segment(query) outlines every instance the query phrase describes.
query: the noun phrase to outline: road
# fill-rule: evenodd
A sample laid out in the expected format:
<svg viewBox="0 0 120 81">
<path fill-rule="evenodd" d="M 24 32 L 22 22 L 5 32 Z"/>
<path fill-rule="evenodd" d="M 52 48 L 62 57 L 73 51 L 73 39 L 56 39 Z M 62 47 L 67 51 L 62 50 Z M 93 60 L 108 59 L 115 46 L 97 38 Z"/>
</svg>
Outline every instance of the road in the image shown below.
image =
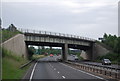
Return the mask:
<svg viewBox="0 0 120 81">
<path fill-rule="evenodd" d="M 56 61 L 56 60 L 58 57 L 59 56 L 49 57 L 50 56 L 43 58 L 38 61 L 35 65 L 32 71 L 30 78 L 31 80 L 29 81 L 32 81 L 32 79 L 96 79 L 98 81 L 106 81 L 104 78 L 91 74 L 84 71 L 80 70 L 74 68 L 59 62 L 38 62 L 41 61 L 46 61 L 50 60 L 52 61 Z"/>
<path fill-rule="evenodd" d="M 60 56 L 55 55 L 52 57 L 48 56 L 44 58 L 39 59 L 38 61 L 47 61 L 45 62 L 50 61 L 59 61 L 56 59 L 61 58 L 61 54 Z"/>
<path fill-rule="evenodd" d="M 102 65 L 102 63 L 94 62 L 87 61 L 83 62 L 82 60 L 82 62 L 79 60 L 80 61 L 75 61 L 75 57 L 74 57 L 70 55 L 68 56 L 68 60 L 69 60 L 76 63 L 77 62 L 77 63 L 81 63 L 86 64 L 84 63 L 89 64 L 90 64 L 102 66 L 113 68 L 117 68 L 115 69 L 119 68 L 120 70 L 120 66 L 116 64 L 106 65 Z"/>
</svg>

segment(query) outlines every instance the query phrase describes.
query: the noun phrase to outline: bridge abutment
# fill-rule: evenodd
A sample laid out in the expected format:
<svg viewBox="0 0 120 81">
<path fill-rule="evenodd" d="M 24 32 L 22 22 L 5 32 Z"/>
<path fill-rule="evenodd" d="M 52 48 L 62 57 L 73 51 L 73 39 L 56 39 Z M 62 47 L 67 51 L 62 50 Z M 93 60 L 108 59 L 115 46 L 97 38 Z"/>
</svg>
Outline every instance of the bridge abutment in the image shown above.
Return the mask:
<svg viewBox="0 0 120 81">
<path fill-rule="evenodd" d="M 93 60 L 92 56 L 93 54 L 92 53 L 92 49 L 87 50 L 85 51 L 86 53 L 86 57 L 87 59 L 85 60 Z"/>
<path fill-rule="evenodd" d="M 92 52 L 93 58 L 93 60 L 97 59 L 97 57 L 105 55 L 111 51 L 109 50 L 100 44 L 98 43 L 94 43 L 93 46 L 93 50 L 92 48 L 93 54 Z"/>
<path fill-rule="evenodd" d="M 24 35 L 22 34 L 18 34 L 13 37 L 9 39 L 1 44 L 3 48 L 5 48 L 7 50 L 12 52 L 12 54 L 19 56 L 23 58 L 27 58 L 27 54 L 28 56 L 27 51 L 27 45 L 25 43 L 24 39 Z"/>
</svg>

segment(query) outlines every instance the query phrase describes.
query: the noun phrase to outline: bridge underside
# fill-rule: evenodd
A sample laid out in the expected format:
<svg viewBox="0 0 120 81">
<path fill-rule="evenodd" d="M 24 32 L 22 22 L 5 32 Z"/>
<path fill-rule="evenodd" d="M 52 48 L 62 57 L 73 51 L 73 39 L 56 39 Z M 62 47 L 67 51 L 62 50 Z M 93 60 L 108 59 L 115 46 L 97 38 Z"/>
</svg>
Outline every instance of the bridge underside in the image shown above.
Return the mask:
<svg viewBox="0 0 120 81">
<path fill-rule="evenodd" d="M 68 48 L 79 49 L 86 51 L 88 56 L 88 60 L 92 60 L 91 56 L 92 58 L 92 51 L 91 46 L 84 46 L 80 45 L 70 44 L 64 43 L 66 44 L 62 43 L 57 43 L 43 42 L 29 41 L 25 41 L 27 46 L 30 45 L 43 46 L 57 47 L 62 47 L 62 60 L 65 60 L 63 61 L 67 60 L 68 50 Z"/>
<path fill-rule="evenodd" d="M 26 41 L 26 44 L 29 45 L 43 46 L 47 46 L 56 47 L 64 47 L 65 44 L 61 43 L 56 43 L 44 42 L 40 42 L 30 41 Z M 88 46 L 85 46 L 72 44 L 68 44 L 68 48 L 79 49 L 84 50 L 88 50 L 92 47 Z"/>
</svg>

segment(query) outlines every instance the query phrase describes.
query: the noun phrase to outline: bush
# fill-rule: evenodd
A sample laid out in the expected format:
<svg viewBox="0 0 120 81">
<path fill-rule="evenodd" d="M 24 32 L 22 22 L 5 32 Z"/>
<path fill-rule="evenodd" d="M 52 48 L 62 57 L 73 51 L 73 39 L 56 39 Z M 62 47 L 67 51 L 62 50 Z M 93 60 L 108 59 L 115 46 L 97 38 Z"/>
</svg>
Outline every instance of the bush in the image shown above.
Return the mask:
<svg viewBox="0 0 120 81">
<path fill-rule="evenodd" d="M 114 53 L 107 53 L 106 55 L 100 56 L 96 59 L 98 60 L 96 61 L 104 59 L 105 58 L 109 59 L 114 62 L 120 62 L 120 54 Z"/>
<path fill-rule="evenodd" d="M 80 60 L 84 60 L 84 58 L 80 56 L 79 57 Z"/>
<path fill-rule="evenodd" d="M 29 54 L 28 59 L 31 60 L 32 58 L 32 54 L 33 56 L 34 52 L 32 48 L 28 48 L 28 56 Z"/>
</svg>

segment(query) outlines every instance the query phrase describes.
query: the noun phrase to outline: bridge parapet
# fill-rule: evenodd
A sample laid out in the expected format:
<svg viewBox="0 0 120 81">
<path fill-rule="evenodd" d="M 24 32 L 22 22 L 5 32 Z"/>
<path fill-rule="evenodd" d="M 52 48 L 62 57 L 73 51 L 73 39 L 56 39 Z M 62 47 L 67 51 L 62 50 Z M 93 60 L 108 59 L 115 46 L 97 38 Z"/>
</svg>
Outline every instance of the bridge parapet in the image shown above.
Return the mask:
<svg viewBox="0 0 120 81">
<path fill-rule="evenodd" d="M 43 42 L 55 43 L 59 43 L 63 44 L 67 43 L 68 44 L 74 44 L 79 45 L 90 46 L 90 43 L 89 42 L 81 41 L 74 40 L 66 39 L 57 38 L 49 37 L 45 37 L 33 36 L 25 35 L 25 41 L 30 41 Z"/>
<path fill-rule="evenodd" d="M 17 29 L 23 33 L 31 33 L 36 34 L 49 35 L 57 36 L 61 37 L 65 37 L 79 39 L 88 41 L 95 42 L 95 40 L 91 38 L 79 36 L 75 35 L 67 34 L 59 33 L 46 31 L 41 31 L 35 30 L 25 29 L 19 28 Z"/>
</svg>

